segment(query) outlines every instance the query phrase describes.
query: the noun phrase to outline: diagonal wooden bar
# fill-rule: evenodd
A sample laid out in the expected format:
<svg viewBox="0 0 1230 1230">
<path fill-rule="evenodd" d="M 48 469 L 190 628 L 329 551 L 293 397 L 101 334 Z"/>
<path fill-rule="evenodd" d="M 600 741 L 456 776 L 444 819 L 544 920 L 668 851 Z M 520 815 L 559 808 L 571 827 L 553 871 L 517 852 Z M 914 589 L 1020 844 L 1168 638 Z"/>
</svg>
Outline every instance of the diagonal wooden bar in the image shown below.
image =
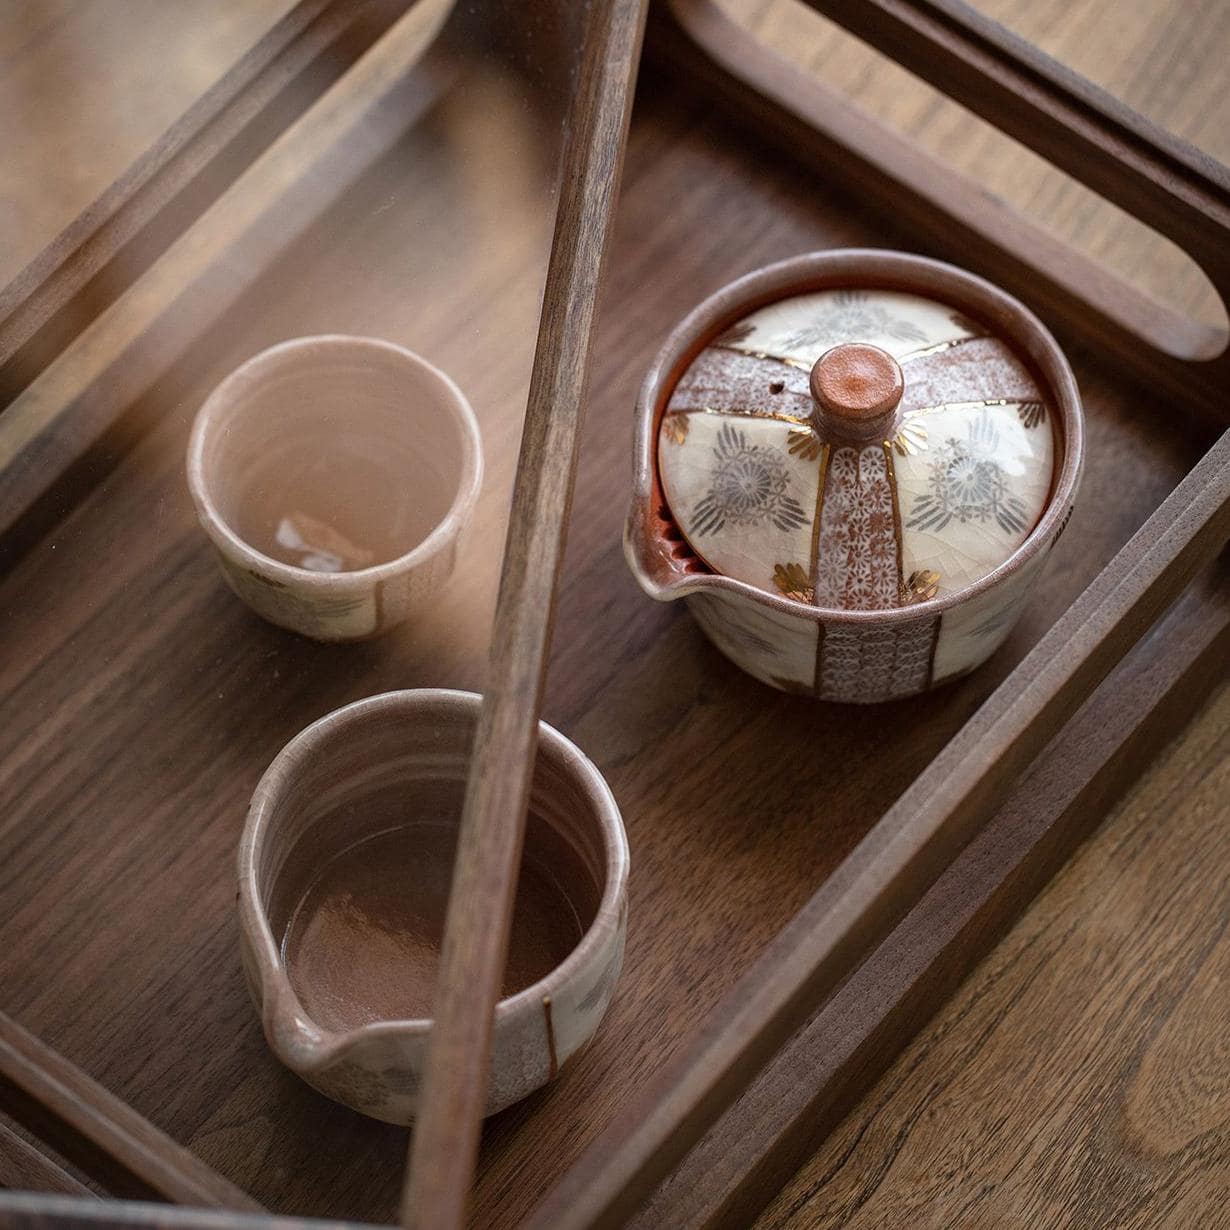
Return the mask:
<svg viewBox="0 0 1230 1230">
<path fill-rule="evenodd" d="M 59 1164 L 17 1133 L 0 1120 L 0 1187 L 35 1190 L 88 1199 L 98 1199 L 96 1193 L 79 1181 Z"/>
<path fill-rule="evenodd" d="M 847 858 L 764 953 L 702 1027 L 698 1039 L 588 1149 L 526 1223 L 535 1230 L 603 1230 L 622 1224 L 795 1031 L 867 954 L 904 918 L 988 817 L 1051 737 L 1230 537 L 1230 436 L 1227 432 Z"/>
<path fill-rule="evenodd" d="M 461 821 L 426 1066 L 402 1206 L 402 1223 L 428 1230 L 449 1230 L 464 1223 L 486 1095 L 492 1022 L 506 957 L 559 574 L 571 504 L 595 309 L 614 211 L 646 15 L 646 0 L 597 0 L 590 12 L 562 163 L 560 195 L 514 491 L 490 653 L 491 675 L 480 715 Z"/>
<path fill-rule="evenodd" d="M 65 468 L 77 460 L 172 363 L 251 286 L 260 273 L 358 175 L 369 167 L 434 99 L 448 78 L 448 68 L 431 62 L 430 49 L 443 17 L 439 4 L 415 4 L 209 207 L 124 294 L 103 311 L 0 415 L 0 538 L 9 533 L 52 488 Z"/>
<path fill-rule="evenodd" d="M 126 1104 L 11 1019 L 0 1012 L 0 1101 L 13 1118 L 59 1151 L 62 1156 L 120 1196 L 162 1198 L 180 1203 L 249 1211 L 258 1211 L 261 1206 L 173 1141 Z"/>
<path fill-rule="evenodd" d="M 1018 782 L 1002 807 L 945 871 L 905 919 L 774 1058 L 633 1219 L 629 1230 L 740 1230 L 750 1224 L 941 1007 L 1123 795 L 1128 791 L 1230 672 L 1230 570 L 1221 559 L 1190 585 L 1181 598 L 1102 684 Z"/>
<path fill-rule="evenodd" d="M 68 1196 L 0 1192 L 0 1224 L 7 1230 L 176 1230 L 362 1230 L 366 1223 L 280 1216 L 264 1213 L 242 1212 L 232 1213 L 214 1209 L 188 1208 L 126 1200 L 108 1201 L 74 1199 Z"/>
<path fill-rule="evenodd" d="M 648 44 L 674 71 L 685 71 L 709 90 L 741 124 L 752 123 L 791 156 L 813 161 L 928 239 L 938 250 L 1022 296 L 1038 311 L 1128 370 L 1223 427 L 1228 419 L 1224 390 L 1230 379 L 1230 357 L 1224 333 L 1163 306 L 938 159 L 767 48 L 714 0 L 666 0 Z M 1207 274 L 1225 303 L 1230 295 L 1230 172 L 1220 164 L 1151 125 L 1114 99 L 961 3 L 920 0 L 808 0 L 822 13 L 1123 207 L 1184 248 Z M 1068 124 L 1081 135 L 1069 149 L 1064 139 Z"/>
<path fill-rule="evenodd" d="M 370 0 L 299 0 L 245 54 L 96 199 L 47 245 L 0 293 L 0 368 L 82 290 L 90 280 L 227 147 L 230 142 L 291 84 L 371 6 Z"/>
</svg>

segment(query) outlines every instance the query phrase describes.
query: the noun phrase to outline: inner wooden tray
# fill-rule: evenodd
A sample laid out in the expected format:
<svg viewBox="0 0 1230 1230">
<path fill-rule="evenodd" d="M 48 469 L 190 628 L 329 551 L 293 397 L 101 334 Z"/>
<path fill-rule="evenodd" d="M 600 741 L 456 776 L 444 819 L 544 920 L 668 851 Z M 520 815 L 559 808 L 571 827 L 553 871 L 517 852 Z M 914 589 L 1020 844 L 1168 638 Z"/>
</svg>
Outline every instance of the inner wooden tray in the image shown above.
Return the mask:
<svg viewBox="0 0 1230 1230">
<path fill-rule="evenodd" d="M 521 85 L 495 72 L 447 89 L 414 130 L 296 243 L 231 314 L 128 414 L 113 470 L 0 581 L 5 627 L 0 683 L 0 1006 L 271 1210 L 392 1222 L 405 1160 L 405 1131 L 366 1120 L 324 1099 L 279 1066 L 266 1049 L 239 970 L 233 856 L 248 799 L 261 772 L 287 738 L 338 704 L 395 687 L 480 688 L 551 220 L 558 133 L 517 110 Z M 624 810 L 633 859 L 627 965 L 613 1006 L 594 1043 L 546 1090 L 488 1122 L 473 1209 L 474 1225 L 512 1226 L 692 1033 L 757 954 L 1199 458 L 1214 433 L 1159 411 L 1157 399 L 1070 346 L 1089 420 L 1089 463 L 1078 507 L 1022 624 L 987 668 L 926 698 L 869 709 L 826 707 L 764 689 L 724 661 L 679 607 L 645 600 L 622 563 L 634 395 L 645 367 L 670 325 L 707 293 L 753 267 L 809 249 L 854 245 L 928 250 L 821 174 L 733 126 L 682 80 L 646 70 L 637 103 L 603 308 L 544 715 L 594 757 Z M 308 643 L 257 621 L 226 590 L 193 519 L 181 473 L 188 423 L 210 386 L 239 361 L 280 337 L 323 331 L 372 332 L 418 349 L 458 378 L 480 416 L 490 476 L 458 575 L 430 619 L 379 642 L 336 649 Z M 489 144 L 487 159 L 449 157 L 460 141 Z"/>
</svg>

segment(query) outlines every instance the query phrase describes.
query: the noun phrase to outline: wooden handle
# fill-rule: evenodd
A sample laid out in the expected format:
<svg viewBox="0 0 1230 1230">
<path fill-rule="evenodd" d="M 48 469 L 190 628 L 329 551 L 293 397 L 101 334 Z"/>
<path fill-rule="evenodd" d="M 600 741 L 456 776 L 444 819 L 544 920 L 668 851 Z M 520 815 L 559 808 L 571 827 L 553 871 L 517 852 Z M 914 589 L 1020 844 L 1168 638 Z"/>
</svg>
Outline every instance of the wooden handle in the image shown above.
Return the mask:
<svg viewBox="0 0 1230 1230">
<path fill-rule="evenodd" d="M 428 1054 L 401 1213 L 403 1225 L 427 1230 L 447 1230 L 463 1225 L 485 1102 L 493 1019 L 506 955 L 537 737 L 537 724 L 559 574 L 571 501 L 595 307 L 614 206 L 645 19 L 646 0 L 599 0 L 591 10 L 563 160 L 560 196 L 507 539 L 491 649 L 491 675 L 480 716 L 460 828 Z"/>
</svg>

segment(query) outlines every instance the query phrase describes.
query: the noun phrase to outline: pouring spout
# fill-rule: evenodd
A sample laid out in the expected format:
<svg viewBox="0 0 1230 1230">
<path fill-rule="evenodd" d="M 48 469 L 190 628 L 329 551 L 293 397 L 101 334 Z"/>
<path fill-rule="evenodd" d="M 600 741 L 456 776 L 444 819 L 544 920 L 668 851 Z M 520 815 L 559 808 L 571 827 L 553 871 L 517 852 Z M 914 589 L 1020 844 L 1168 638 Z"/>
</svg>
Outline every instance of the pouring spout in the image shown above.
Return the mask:
<svg viewBox="0 0 1230 1230">
<path fill-rule="evenodd" d="M 272 1050 L 289 1066 L 295 1069 L 308 1069 L 320 1065 L 328 1048 L 325 1032 L 305 1014 L 296 997 L 292 994 L 288 996 L 272 996 L 267 1003 L 262 1022 L 266 1038 Z"/>
</svg>

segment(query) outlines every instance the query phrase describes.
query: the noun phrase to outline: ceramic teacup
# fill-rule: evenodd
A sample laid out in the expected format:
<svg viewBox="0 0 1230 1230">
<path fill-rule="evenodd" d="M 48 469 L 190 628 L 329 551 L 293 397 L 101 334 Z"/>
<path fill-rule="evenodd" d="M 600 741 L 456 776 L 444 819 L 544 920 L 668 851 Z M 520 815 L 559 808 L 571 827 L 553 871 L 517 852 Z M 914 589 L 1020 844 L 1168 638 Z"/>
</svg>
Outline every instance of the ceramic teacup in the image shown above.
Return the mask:
<svg viewBox="0 0 1230 1230">
<path fill-rule="evenodd" d="M 197 415 L 187 455 L 187 480 L 202 525 L 214 546 L 228 584 L 255 612 L 274 623 L 319 640 L 354 640 L 379 635 L 408 617 L 442 584 L 454 568 L 459 536 L 478 497 L 482 468 L 479 430 L 473 411 L 455 383 L 439 369 L 402 347 L 377 339 L 329 335 L 296 339 L 272 347 L 244 363 L 215 389 Z"/>
<path fill-rule="evenodd" d="M 374 696 L 335 711 L 305 730 L 280 752 L 258 785 L 248 815 L 238 855 L 240 928 L 245 972 L 270 1046 L 279 1059 L 322 1093 L 365 1114 L 402 1125 L 413 1118 L 426 1045 L 455 840 L 480 696 L 452 690 L 413 690 Z M 496 1009 L 486 1113 L 494 1113 L 545 1085 L 594 1032 L 607 1009 L 621 965 L 626 927 L 628 851 L 618 807 L 598 770 L 570 741 L 542 723 L 503 996 Z"/>
</svg>

